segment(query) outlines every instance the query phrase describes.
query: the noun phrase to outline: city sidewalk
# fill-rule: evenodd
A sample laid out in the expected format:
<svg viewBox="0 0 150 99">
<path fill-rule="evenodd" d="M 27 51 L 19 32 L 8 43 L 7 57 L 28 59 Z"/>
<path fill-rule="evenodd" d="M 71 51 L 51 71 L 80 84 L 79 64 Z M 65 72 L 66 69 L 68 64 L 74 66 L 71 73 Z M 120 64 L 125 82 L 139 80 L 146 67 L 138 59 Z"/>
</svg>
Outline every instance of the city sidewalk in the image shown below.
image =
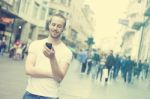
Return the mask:
<svg viewBox="0 0 150 99">
<path fill-rule="evenodd" d="M 147 87 L 148 82 L 142 81 L 139 82 L 138 85 L 127 85 L 123 83 L 121 82 L 123 81 L 112 82 L 107 86 L 103 86 L 102 84 L 93 82 L 88 76 L 80 74 L 80 65 L 77 60 L 73 60 L 73 61 L 70 67 L 69 66 L 69 71 L 68 71 L 66 76 L 60 86 L 60 91 L 59 93 L 60 99 L 150 99 L 150 97 L 149 93 L 150 89 L 148 88 Z M 27 83 L 27 76 L 25 75 L 24 66 L 24 61 L 16 61 L 12 59 L 9 59 L 5 54 L 4 56 L 0 56 L 0 79 L 1 77 L 0 84 L 0 90 L 1 88 L 0 95 L 0 99 L 22 99 L 22 94 L 23 96 Z"/>
<path fill-rule="evenodd" d="M 22 96 L 27 83 L 27 76 L 25 75 L 24 66 L 24 61 L 16 61 L 12 59 L 9 59 L 7 54 L 4 54 L 4 56 L 0 56 L 0 90 L 1 88 L 0 94 L 0 98 L 3 99 L 22 99 Z"/>
<path fill-rule="evenodd" d="M 73 60 L 73 61 L 69 68 L 69 71 L 68 71 L 66 76 L 61 85 L 60 90 L 60 95 L 61 99 L 87 99 L 89 98 L 91 93 L 92 93 L 92 83 L 87 76 L 83 75 L 80 74 L 80 70 L 81 66 L 77 60 Z"/>
<path fill-rule="evenodd" d="M 8 58 L 8 55 L 6 54 L 3 55 L 5 56 L 0 56 L 0 79 L 1 77 L 0 84 L 0 88 L 4 90 L 1 90 L 0 93 L 0 98 L 3 99 L 21 99 L 23 94 L 24 94 L 25 89 L 27 84 L 27 76 L 25 75 L 24 66 L 24 61 L 20 60 L 21 61 L 18 61 Z M 73 60 L 73 61 L 70 67 L 69 68 L 69 72 L 68 70 L 67 75 L 64 79 L 61 85 L 60 86 L 60 95 L 61 99 L 87 99 L 88 95 L 89 97 L 90 92 L 89 87 L 90 89 L 91 84 L 87 78 L 85 77 L 80 77 L 80 67 L 76 60 Z"/>
</svg>

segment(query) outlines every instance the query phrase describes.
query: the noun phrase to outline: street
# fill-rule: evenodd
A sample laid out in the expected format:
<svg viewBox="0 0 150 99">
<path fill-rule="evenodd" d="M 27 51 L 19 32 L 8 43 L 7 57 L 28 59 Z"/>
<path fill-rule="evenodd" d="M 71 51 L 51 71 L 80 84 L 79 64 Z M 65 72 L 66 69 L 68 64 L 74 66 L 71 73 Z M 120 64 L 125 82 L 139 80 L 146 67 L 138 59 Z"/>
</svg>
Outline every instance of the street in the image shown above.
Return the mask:
<svg viewBox="0 0 150 99">
<path fill-rule="evenodd" d="M 34 56 L 29 58 L 37 68 L 29 69 L 29 74 L 36 77 L 41 79 L 31 79 L 29 89 L 33 93 L 39 93 L 39 97 L 46 96 L 57 97 L 56 93 L 58 84 L 54 81 L 48 78 L 51 77 L 57 81 L 64 78 L 60 85 L 58 95 L 59 99 L 150 99 L 150 32 L 150 0 L 77 0 L 0 0 L 0 90 L 0 99 L 21 99 L 26 91 L 26 89 L 28 82 L 28 76 L 25 72 L 25 66 L 26 54 L 31 53 L 35 54 L 36 60 L 34 60 Z M 73 58 L 69 50 L 71 50 L 74 57 L 70 65 L 69 69 L 66 74 L 67 63 Z M 49 68 L 49 64 L 53 65 Z M 45 60 L 47 56 L 49 59 Z M 20 60 L 21 57 L 24 60 Z M 66 73 L 65 78 L 64 73 Z"/>
<path fill-rule="evenodd" d="M 149 82 L 148 80 L 142 81 L 138 81 L 131 85 L 126 84 L 120 79 L 115 82 L 114 81 L 110 81 L 107 86 L 105 86 L 101 83 L 92 81 L 88 76 L 80 74 L 80 68 L 79 63 L 75 60 L 73 60 L 73 61 L 66 76 L 60 86 L 60 99 L 150 99 L 150 93 L 149 95 L 150 87 L 148 86 Z M 0 95 L 0 99 L 22 99 L 22 94 L 23 96 L 26 87 L 27 81 L 27 76 L 25 75 L 24 66 L 24 61 L 18 61 L 11 59 L 8 58 L 7 55 L 3 55 L 5 56 L 0 56 L 0 76 L 1 80 L 0 81 L 0 90 L 1 88 Z"/>
</svg>

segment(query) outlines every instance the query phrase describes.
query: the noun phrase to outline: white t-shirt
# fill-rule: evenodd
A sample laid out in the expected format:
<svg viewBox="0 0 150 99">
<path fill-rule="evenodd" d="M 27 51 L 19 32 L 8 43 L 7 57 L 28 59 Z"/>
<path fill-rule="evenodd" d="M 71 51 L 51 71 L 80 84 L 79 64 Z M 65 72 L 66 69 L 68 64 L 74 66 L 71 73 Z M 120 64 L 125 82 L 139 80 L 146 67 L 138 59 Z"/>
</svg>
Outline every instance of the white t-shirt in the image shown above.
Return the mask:
<svg viewBox="0 0 150 99">
<path fill-rule="evenodd" d="M 28 85 L 26 90 L 31 93 L 34 94 L 42 96 L 53 97 L 58 97 L 58 91 L 59 83 L 52 78 L 41 78 L 29 77 L 28 81 Z M 40 70 L 43 69 L 49 70 L 50 73 L 52 73 L 51 65 L 49 60 L 45 55 L 44 57 L 43 50 L 45 43 L 49 40 L 47 39 L 42 39 L 44 40 L 39 40 L 32 42 L 30 46 L 29 47 L 29 53 L 32 53 L 36 55 L 36 60 L 35 67 L 40 68 Z M 72 53 L 62 41 L 59 45 L 53 46 L 54 50 L 55 50 L 55 54 L 58 64 L 61 63 L 70 63 L 72 59 Z"/>
</svg>

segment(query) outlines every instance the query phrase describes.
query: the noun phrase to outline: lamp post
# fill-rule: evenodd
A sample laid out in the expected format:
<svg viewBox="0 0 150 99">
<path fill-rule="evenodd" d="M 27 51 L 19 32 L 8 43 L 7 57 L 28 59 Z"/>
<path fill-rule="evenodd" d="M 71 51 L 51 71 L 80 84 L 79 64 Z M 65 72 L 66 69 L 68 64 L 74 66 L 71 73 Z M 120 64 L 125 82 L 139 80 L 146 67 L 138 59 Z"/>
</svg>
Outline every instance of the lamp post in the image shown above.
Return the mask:
<svg viewBox="0 0 150 99">
<path fill-rule="evenodd" d="M 138 52 L 138 61 L 140 59 L 141 49 L 142 49 L 143 41 L 144 32 L 145 24 L 143 24 L 142 30 L 141 34 L 139 47 Z M 144 17 L 144 19 L 145 19 L 145 18 Z"/>
<path fill-rule="evenodd" d="M 13 33 L 14 35 L 15 23 L 16 19 L 14 17 L 14 20 L 12 24 L 12 29 L 9 41 L 8 50 L 10 50 L 11 45 L 12 41 Z"/>
<path fill-rule="evenodd" d="M 150 62 L 150 58 L 149 60 L 150 56 L 149 53 L 150 55 L 150 43 L 149 41 L 148 46 L 147 56 L 146 60 L 147 58 Z"/>
<path fill-rule="evenodd" d="M 91 36 L 90 38 L 89 36 L 85 42 L 88 44 L 88 49 L 90 49 L 91 48 L 94 43 L 95 45 L 94 38 Z"/>
<path fill-rule="evenodd" d="M 149 18 L 146 19 L 145 17 L 148 16 L 146 17 L 150 17 L 150 13 L 149 13 L 150 11 L 150 7 L 148 7 L 148 2 L 150 1 L 147 0 L 146 8 L 147 7 L 149 8 L 145 11 L 144 16 L 144 21 L 141 34 L 140 42 L 138 52 L 138 61 L 140 58 L 141 53 L 143 42 L 144 33 L 145 27 L 146 25 L 149 20 Z"/>
</svg>

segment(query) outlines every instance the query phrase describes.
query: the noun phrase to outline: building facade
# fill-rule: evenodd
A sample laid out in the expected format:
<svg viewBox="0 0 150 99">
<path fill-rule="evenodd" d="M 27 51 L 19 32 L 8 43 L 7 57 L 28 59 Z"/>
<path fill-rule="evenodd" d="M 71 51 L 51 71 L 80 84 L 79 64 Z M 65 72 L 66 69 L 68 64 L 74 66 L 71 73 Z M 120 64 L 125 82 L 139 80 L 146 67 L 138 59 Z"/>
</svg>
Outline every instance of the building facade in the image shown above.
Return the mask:
<svg viewBox="0 0 150 99">
<path fill-rule="evenodd" d="M 7 17 L 11 15 L 13 20 L 13 22 L 11 25 L 11 31 L 8 33 L 11 39 L 8 43 L 12 43 L 18 40 L 21 40 L 21 42 L 27 43 L 29 39 L 31 40 L 40 39 L 44 38 L 48 36 L 48 33 L 46 29 L 46 24 L 47 22 L 50 18 L 52 14 L 56 14 L 59 13 L 63 15 L 67 18 L 67 23 L 66 28 L 63 34 L 62 38 L 63 38 L 65 43 L 66 43 L 72 47 L 80 46 L 86 45 L 85 42 L 89 35 L 90 34 L 94 31 L 93 26 L 91 23 L 94 23 L 90 20 L 91 18 L 91 14 L 89 13 L 90 9 L 88 5 L 84 5 L 84 0 L 2 0 L 0 3 L 2 9 L 0 11 L 5 13 L 7 12 L 10 14 L 6 14 L 6 18 Z M 8 32 L 7 30 L 4 32 Z M 8 25 L 7 28 L 8 30 Z"/>
<path fill-rule="evenodd" d="M 143 29 L 141 37 L 140 45 L 139 54 L 139 58 L 143 60 L 148 59 L 150 62 L 150 38 L 149 40 L 150 36 L 150 0 L 147 0 L 147 3 L 146 8 L 144 12 L 145 21 L 144 19 Z"/>
<path fill-rule="evenodd" d="M 70 39 L 74 40 L 75 39 L 77 38 L 76 43 L 79 48 L 87 48 L 87 45 L 85 41 L 86 41 L 89 36 L 92 36 L 92 34 L 94 30 L 94 25 L 93 25 L 94 23 L 92 19 L 93 17 L 92 18 L 93 13 L 90 8 L 90 6 L 84 3 L 84 0 L 72 0 L 71 5 L 70 11 L 71 15 L 70 18 L 71 26 L 71 30 Z"/>
<path fill-rule="evenodd" d="M 142 33 L 143 31 L 143 26 L 145 18 L 144 14 L 145 8 L 146 10 L 147 0 L 131 0 L 127 10 L 126 13 L 126 20 L 128 20 L 128 23 L 127 24 L 123 26 L 123 30 L 122 31 L 123 33 L 122 38 L 122 42 L 121 46 L 122 54 L 128 56 L 130 55 L 133 59 L 139 59 L 140 57 L 139 58 L 139 53 L 141 46 L 140 47 Z"/>
</svg>

